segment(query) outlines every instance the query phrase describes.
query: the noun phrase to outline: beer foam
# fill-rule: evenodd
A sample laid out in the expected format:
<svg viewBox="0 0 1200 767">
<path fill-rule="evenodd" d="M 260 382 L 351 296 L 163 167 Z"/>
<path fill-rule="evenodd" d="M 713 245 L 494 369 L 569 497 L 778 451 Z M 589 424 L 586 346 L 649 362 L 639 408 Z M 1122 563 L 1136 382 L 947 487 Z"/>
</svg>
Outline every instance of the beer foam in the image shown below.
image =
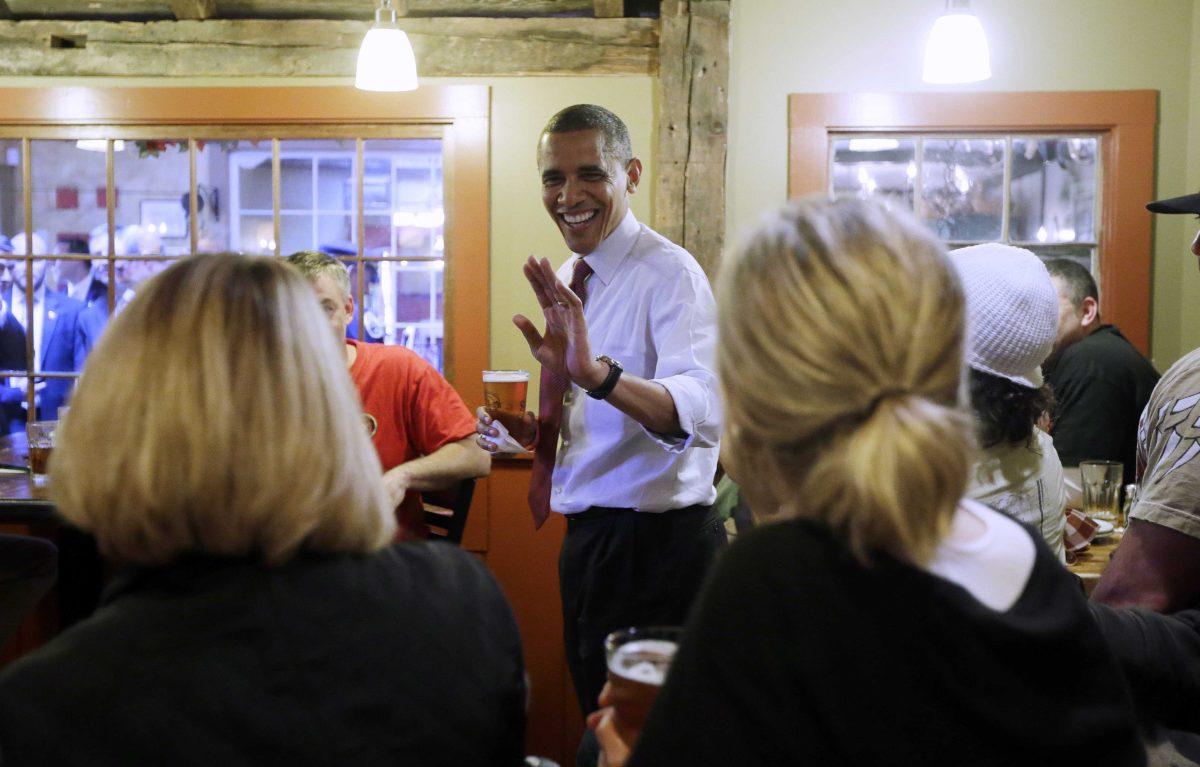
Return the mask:
<svg viewBox="0 0 1200 767">
<path fill-rule="evenodd" d="M 488 383 L 508 383 L 527 382 L 530 374 L 526 371 L 505 370 L 495 371 L 488 371 L 483 371 L 483 382 Z"/>
<path fill-rule="evenodd" d="M 661 686 L 664 681 L 672 659 L 677 649 L 677 643 L 666 640 L 644 639 L 627 642 L 615 650 L 609 664 L 610 670 L 616 675 L 648 685 Z"/>
</svg>

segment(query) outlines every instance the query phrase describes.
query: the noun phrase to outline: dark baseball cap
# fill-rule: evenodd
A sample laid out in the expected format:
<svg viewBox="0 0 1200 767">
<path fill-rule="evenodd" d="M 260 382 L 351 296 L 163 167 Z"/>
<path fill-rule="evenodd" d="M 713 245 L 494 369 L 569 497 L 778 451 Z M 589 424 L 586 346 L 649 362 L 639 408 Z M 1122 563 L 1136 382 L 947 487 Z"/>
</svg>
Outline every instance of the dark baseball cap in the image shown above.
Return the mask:
<svg viewBox="0 0 1200 767">
<path fill-rule="evenodd" d="M 1199 193 L 1151 202 L 1145 206 L 1150 212 L 1169 214 L 1200 214 L 1200 193 Z"/>
</svg>

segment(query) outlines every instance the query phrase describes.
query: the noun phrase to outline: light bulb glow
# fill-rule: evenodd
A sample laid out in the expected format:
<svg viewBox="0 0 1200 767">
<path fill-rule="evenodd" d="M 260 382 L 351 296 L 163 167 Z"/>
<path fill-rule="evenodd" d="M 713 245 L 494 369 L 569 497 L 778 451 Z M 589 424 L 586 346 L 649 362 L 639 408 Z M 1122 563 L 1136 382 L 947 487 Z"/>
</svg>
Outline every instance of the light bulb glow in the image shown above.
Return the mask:
<svg viewBox="0 0 1200 767">
<path fill-rule="evenodd" d="M 374 27 L 367 32 L 360 47 L 357 61 L 355 87 L 362 90 L 390 92 L 415 90 L 418 86 L 417 72 L 415 58 L 411 44 L 405 32 L 396 28 Z"/>
<path fill-rule="evenodd" d="M 926 45 L 923 75 L 923 82 L 937 84 L 953 84 L 977 82 L 991 78 L 990 53 L 985 33 L 979 19 L 972 13 L 952 12 L 939 17 L 932 28 Z"/>
<path fill-rule="evenodd" d="M 107 145 L 107 141 L 103 139 L 81 139 L 76 141 L 76 148 L 81 150 L 88 151 L 102 152 L 106 151 Z M 119 152 L 124 150 L 124 141 L 118 139 L 113 141 L 113 148 L 114 152 Z"/>
</svg>

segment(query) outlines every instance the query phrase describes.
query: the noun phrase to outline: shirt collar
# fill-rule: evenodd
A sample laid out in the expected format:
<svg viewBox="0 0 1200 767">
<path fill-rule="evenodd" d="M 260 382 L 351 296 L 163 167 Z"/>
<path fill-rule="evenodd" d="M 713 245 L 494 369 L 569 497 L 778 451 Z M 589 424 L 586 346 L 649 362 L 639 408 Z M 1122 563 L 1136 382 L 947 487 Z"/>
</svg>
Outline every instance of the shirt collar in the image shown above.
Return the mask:
<svg viewBox="0 0 1200 767">
<path fill-rule="evenodd" d="M 630 253 L 640 233 L 641 226 L 630 208 L 619 225 L 601 242 L 595 250 L 585 256 L 575 255 L 584 259 L 592 269 L 596 277 L 605 285 L 609 284 L 625 259 Z"/>
</svg>

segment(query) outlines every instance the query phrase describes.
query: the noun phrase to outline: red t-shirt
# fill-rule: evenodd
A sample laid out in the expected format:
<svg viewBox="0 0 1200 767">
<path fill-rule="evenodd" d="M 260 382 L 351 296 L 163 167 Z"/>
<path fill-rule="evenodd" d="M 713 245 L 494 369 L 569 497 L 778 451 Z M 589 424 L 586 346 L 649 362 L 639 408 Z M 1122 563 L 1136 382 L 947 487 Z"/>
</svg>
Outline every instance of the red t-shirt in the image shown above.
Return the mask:
<svg viewBox="0 0 1200 767">
<path fill-rule="evenodd" d="M 475 418 L 456 391 L 435 369 L 416 354 L 404 347 L 363 343 L 348 339 L 346 343 L 355 346 L 356 356 L 350 368 L 350 374 L 360 396 L 371 437 L 385 471 L 413 459 L 430 454 L 447 444 L 475 434 Z M 421 531 L 422 507 L 419 492 L 408 491 L 397 512 L 400 525 L 414 531 Z"/>
</svg>

